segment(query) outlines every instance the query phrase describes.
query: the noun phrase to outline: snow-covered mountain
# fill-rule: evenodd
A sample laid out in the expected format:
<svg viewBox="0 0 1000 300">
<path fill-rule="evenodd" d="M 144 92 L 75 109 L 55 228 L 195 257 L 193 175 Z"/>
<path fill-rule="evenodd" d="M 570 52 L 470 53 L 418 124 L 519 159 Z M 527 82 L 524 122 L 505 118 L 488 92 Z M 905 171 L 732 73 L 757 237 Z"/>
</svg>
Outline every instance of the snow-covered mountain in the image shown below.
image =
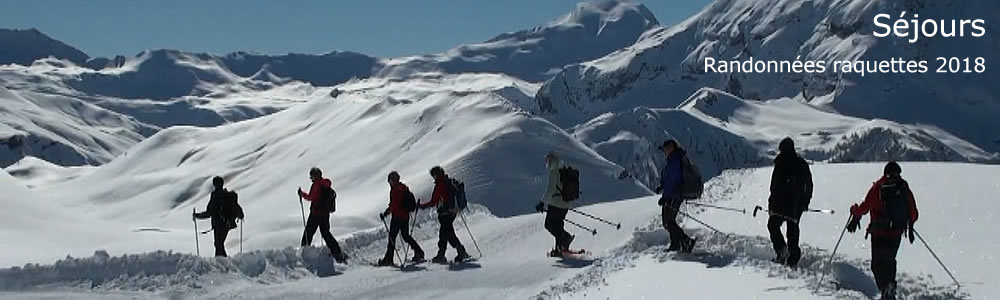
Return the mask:
<svg viewBox="0 0 1000 300">
<path fill-rule="evenodd" d="M 481 43 L 462 45 L 443 53 L 386 60 L 386 66 L 378 72 L 378 76 L 407 76 L 414 73 L 431 72 L 459 73 L 478 72 L 501 73 L 531 81 L 544 81 L 566 65 L 598 58 L 634 43 L 644 31 L 656 27 L 659 23 L 650 11 L 639 2 L 612 0 L 602 0 L 590 2 L 582 2 L 570 13 L 545 24 L 526 30 L 505 33 Z"/>
<path fill-rule="evenodd" d="M 829 113 L 814 126 L 771 127 L 773 136 L 804 136 L 806 140 L 829 135 L 822 127 L 849 118 L 856 128 L 855 139 L 843 139 L 843 155 L 831 154 L 841 160 L 881 159 L 888 156 L 911 159 L 956 160 L 978 160 L 984 151 L 987 157 L 1000 152 L 1000 137 L 997 132 L 981 128 L 1000 128 L 1000 92 L 987 74 L 917 74 L 836 74 L 832 72 L 808 75 L 780 73 L 756 74 L 730 74 L 704 73 L 704 60 L 709 57 L 719 60 L 850 60 L 884 60 L 895 57 L 911 60 L 928 60 L 933 68 L 937 56 L 985 57 L 986 61 L 996 60 L 997 40 L 988 38 L 931 38 L 910 44 L 901 38 L 874 38 L 872 19 L 876 13 L 905 11 L 931 19 L 948 19 L 961 16 L 989 19 L 1000 17 L 1000 9 L 986 2 L 833 0 L 805 1 L 777 0 L 738 1 L 719 0 L 679 25 L 651 29 L 634 45 L 595 60 L 569 66 L 544 84 L 536 96 L 537 108 L 547 118 L 566 129 L 607 113 L 626 113 L 638 106 L 654 108 L 675 108 L 690 98 L 697 98 L 705 87 L 721 90 L 745 103 L 784 99 L 778 102 L 800 102 Z M 874 140 L 894 140 L 880 147 L 898 149 L 882 157 L 847 149 L 867 147 Z M 890 120 L 870 122 L 862 129 L 857 120 Z M 972 149 L 973 155 L 959 149 L 954 154 L 948 148 Z M 792 115 L 807 124 L 814 119 Z M 732 109 L 739 111 L 746 105 L 736 103 Z M 756 143 L 760 139 L 740 133 Z M 913 154 L 913 149 L 923 149 L 921 154 Z M 808 114 L 817 118 L 820 112 Z"/>
<path fill-rule="evenodd" d="M 90 56 L 73 47 L 47 36 L 36 29 L 27 29 L 23 30 L 13 29 L 0 29 L 0 65 L 9 64 L 29 65 L 39 59 L 51 57 L 67 60 L 79 65 L 85 65 Z"/>
</svg>

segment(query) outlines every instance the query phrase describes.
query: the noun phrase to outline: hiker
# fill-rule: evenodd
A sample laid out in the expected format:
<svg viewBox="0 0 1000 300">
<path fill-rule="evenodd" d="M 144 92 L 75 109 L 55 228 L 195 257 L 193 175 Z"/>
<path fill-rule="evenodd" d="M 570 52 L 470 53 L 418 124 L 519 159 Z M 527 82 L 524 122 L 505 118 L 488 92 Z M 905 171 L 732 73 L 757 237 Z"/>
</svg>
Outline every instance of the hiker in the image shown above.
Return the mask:
<svg viewBox="0 0 1000 300">
<path fill-rule="evenodd" d="M 545 157 L 545 162 L 548 172 L 548 183 L 546 189 L 539 202 L 535 207 L 538 212 L 546 211 L 544 224 L 545 228 L 555 239 L 555 247 L 550 252 L 549 256 L 561 256 L 564 252 L 569 251 L 569 247 L 575 237 L 569 233 L 564 229 L 565 221 L 568 211 L 572 207 L 570 203 L 564 200 L 560 192 L 560 175 L 559 171 L 562 164 L 555 152 L 549 152 Z"/>
<path fill-rule="evenodd" d="M 676 220 L 680 207 L 684 200 L 682 196 L 683 171 L 683 163 L 686 158 L 686 151 L 677 144 L 676 140 L 671 139 L 664 142 L 658 149 L 662 150 L 666 158 L 666 164 L 661 172 L 660 185 L 656 188 L 656 192 L 662 194 L 657 204 L 661 207 L 661 212 L 662 224 L 669 234 L 671 241 L 667 251 L 676 251 L 691 252 L 696 241 L 689 237 L 679 225 Z"/>
<path fill-rule="evenodd" d="M 346 263 L 347 257 L 342 251 L 338 243 L 330 231 L 330 208 L 324 207 L 323 203 L 324 197 L 333 197 L 332 182 L 328 179 L 322 177 L 322 171 L 318 168 L 313 167 L 309 173 L 312 183 L 309 194 L 299 189 L 298 194 L 301 198 L 311 202 L 309 216 L 305 226 L 304 233 L 300 243 L 302 247 L 310 245 L 317 229 L 318 228 L 322 237 L 330 251 L 331 256 L 339 263 Z M 325 199 L 331 202 L 332 199 Z"/>
<path fill-rule="evenodd" d="M 768 209 L 770 213 L 767 225 L 773 248 L 776 254 L 774 262 L 795 268 L 802 254 L 799 245 L 800 228 L 799 223 L 803 212 L 808 209 L 812 195 L 813 189 L 812 178 L 808 163 L 796 153 L 794 143 L 791 138 L 785 137 L 779 144 L 779 153 L 774 160 L 774 166 L 770 186 L 770 195 L 768 199 Z M 781 231 L 782 224 L 786 224 L 787 242 Z"/>
<path fill-rule="evenodd" d="M 225 241 L 230 230 L 236 228 L 236 219 L 244 219 L 243 210 L 238 205 L 235 192 L 224 189 L 224 178 L 217 176 L 212 181 L 214 189 L 210 196 L 209 202 L 205 211 L 200 213 L 194 213 L 192 218 L 201 219 L 211 218 L 212 230 L 214 237 L 215 256 L 220 257 L 227 257 L 225 246 Z"/>
<path fill-rule="evenodd" d="M 918 212 L 914 197 L 906 182 L 901 176 L 901 168 L 898 163 L 890 161 L 884 168 L 883 176 L 872 185 L 862 203 L 852 205 L 850 209 L 852 218 L 848 225 L 847 231 L 853 233 L 859 228 L 861 216 L 871 213 L 867 234 L 871 234 L 871 268 L 877 285 L 880 290 L 882 299 L 895 299 L 896 283 L 896 258 L 903 234 L 907 232 L 910 244 L 914 242 L 913 224 L 918 220 Z"/>
<path fill-rule="evenodd" d="M 470 257 L 455 232 L 453 224 L 459 211 L 454 196 L 451 192 L 451 180 L 440 166 L 436 166 L 429 170 L 431 175 L 435 181 L 435 186 L 430 200 L 426 203 L 418 204 L 419 208 L 424 209 L 432 207 L 437 207 L 438 219 L 440 223 L 438 247 L 437 255 L 432 260 L 432 262 L 439 263 L 447 263 L 445 256 L 446 251 L 449 244 L 458 251 L 455 261 L 460 262 L 466 260 Z"/>
<path fill-rule="evenodd" d="M 376 264 L 382 266 L 389 266 L 393 264 L 393 257 L 396 247 L 396 241 L 397 233 L 401 235 L 403 240 L 414 250 L 414 255 L 411 262 L 420 262 L 424 260 L 424 253 L 420 246 L 411 235 L 409 231 L 409 226 L 410 212 L 416 208 L 416 201 L 406 185 L 400 181 L 400 175 L 395 171 L 391 171 L 388 176 L 388 182 L 390 186 L 390 191 L 388 208 L 379 216 L 384 220 L 386 216 L 392 215 L 389 227 L 387 248 L 384 257 Z"/>
</svg>

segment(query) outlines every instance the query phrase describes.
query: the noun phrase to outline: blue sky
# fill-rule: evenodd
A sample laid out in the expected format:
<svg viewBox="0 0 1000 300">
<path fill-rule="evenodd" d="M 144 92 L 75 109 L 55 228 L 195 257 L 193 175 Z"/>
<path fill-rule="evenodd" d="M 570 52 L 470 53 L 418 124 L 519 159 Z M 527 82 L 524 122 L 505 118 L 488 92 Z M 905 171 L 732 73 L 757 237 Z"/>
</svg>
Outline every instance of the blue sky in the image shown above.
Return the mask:
<svg viewBox="0 0 1000 300">
<path fill-rule="evenodd" d="M 197 1 L 109 0 L 105 1 L 53 0 L 2 0 L 0 4 L 0 28 L 36 28 L 93 56 L 132 55 L 144 49 L 165 48 L 222 54 L 238 50 L 251 50 L 270 54 L 299 53 L 322 53 L 334 50 L 349 50 L 382 57 L 440 52 L 462 43 L 482 41 L 503 32 L 525 29 L 541 24 L 571 11 L 579 0 L 333 0 L 327 1 L 201 0 Z M 710 0 L 648 0 L 643 2 L 662 24 L 674 24 L 692 15 L 708 4 Z"/>
</svg>

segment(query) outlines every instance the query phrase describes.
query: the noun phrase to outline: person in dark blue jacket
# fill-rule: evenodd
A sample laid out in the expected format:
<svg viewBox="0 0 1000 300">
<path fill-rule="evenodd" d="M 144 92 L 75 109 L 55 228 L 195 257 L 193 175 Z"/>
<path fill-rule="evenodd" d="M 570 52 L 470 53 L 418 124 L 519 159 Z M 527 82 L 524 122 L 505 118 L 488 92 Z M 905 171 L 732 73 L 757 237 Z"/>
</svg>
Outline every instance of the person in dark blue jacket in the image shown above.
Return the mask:
<svg viewBox="0 0 1000 300">
<path fill-rule="evenodd" d="M 676 218 L 683 200 L 682 196 L 683 162 L 686 152 L 678 145 L 676 141 L 671 139 L 666 141 L 658 148 L 664 152 L 666 159 L 666 164 L 661 172 L 660 185 L 655 191 L 662 194 L 658 203 L 661 207 L 661 215 L 663 225 L 670 235 L 671 242 L 668 251 L 681 251 L 690 252 L 693 248 L 694 244 L 694 240 L 689 237 L 677 223 Z"/>
</svg>

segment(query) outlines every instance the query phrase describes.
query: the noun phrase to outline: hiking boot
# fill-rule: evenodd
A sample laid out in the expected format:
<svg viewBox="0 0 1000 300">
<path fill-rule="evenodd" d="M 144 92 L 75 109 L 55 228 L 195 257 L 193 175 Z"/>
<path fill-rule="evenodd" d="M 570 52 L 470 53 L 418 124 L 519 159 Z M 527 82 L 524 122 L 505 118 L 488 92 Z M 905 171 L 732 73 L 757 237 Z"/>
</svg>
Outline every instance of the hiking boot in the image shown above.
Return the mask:
<svg viewBox="0 0 1000 300">
<path fill-rule="evenodd" d="M 670 243 L 670 244 L 666 251 L 668 252 L 679 251 L 683 248 L 682 246 L 682 242 L 681 242 L 678 240 L 672 240 Z"/>
<path fill-rule="evenodd" d="M 348 258 L 346 254 L 340 253 L 341 254 L 332 255 L 334 259 L 337 263 L 344 264 L 348 263 L 347 262 L 347 258 Z"/>
<path fill-rule="evenodd" d="M 548 254 L 548 256 L 553 257 L 561 257 L 562 255 L 562 251 L 559 249 L 557 248 L 553 248 Z"/>
<path fill-rule="evenodd" d="M 412 258 L 411 259 L 412 262 L 421 262 L 425 260 L 423 252 L 416 252 Z"/>
<path fill-rule="evenodd" d="M 782 250 L 778 251 L 777 250 L 776 257 L 771 261 L 779 264 L 787 265 L 787 261 L 789 256 L 789 252 L 786 247 L 785 249 L 780 249 Z"/>
<path fill-rule="evenodd" d="M 463 253 L 460 253 L 455 257 L 454 262 L 458 263 L 463 262 L 469 259 L 471 257 L 467 254 L 469 253 L 461 252 Z"/>
<path fill-rule="evenodd" d="M 389 259 L 383 258 L 376 262 L 375 266 L 394 266 L 394 265 L 391 259 Z"/>
<path fill-rule="evenodd" d="M 691 253 L 696 243 L 696 239 L 689 238 L 688 240 L 680 245 L 683 247 L 682 251 L 686 253 Z"/>
<path fill-rule="evenodd" d="M 448 262 L 446 258 L 442 255 L 438 255 L 440 256 L 436 256 L 430 260 L 434 263 L 443 264 L 447 264 Z"/>
<path fill-rule="evenodd" d="M 894 283 L 890 283 L 882 290 L 881 295 L 881 300 L 895 300 L 896 298 L 896 284 Z"/>
</svg>

